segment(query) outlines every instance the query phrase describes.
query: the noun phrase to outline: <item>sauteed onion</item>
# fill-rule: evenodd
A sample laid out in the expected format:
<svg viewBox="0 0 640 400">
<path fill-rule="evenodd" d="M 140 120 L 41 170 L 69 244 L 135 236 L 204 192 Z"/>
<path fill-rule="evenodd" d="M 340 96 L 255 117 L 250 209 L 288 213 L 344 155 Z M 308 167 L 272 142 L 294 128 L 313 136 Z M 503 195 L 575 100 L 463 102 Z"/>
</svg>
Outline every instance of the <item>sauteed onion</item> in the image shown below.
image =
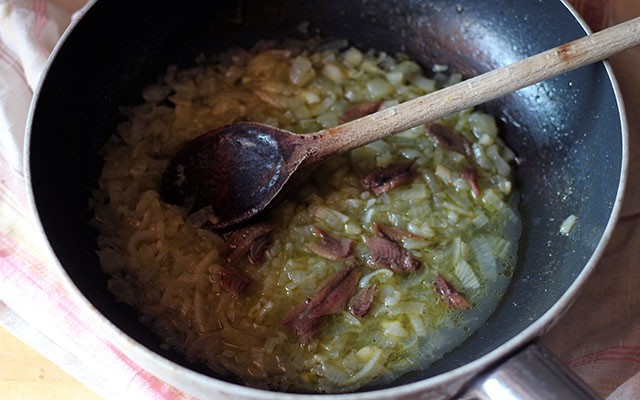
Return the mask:
<svg viewBox="0 0 640 400">
<path fill-rule="evenodd" d="M 459 81 L 462 77 L 437 65 L 429 76 L 406 55 L 356 49 L 343 42 L 261 42 L 250 50 L 232 49 L 212 57 L 201 57 L 194 67 L 183 70 L 171 65 L 157 83 L 143 90 L 144 104 L 123 110 L 127 118 L 104 149 L 104 168 L 93 198 L 94 222 L 99 231 L 98 252 L 103 270 L 110 276 L 109 287 L 119 300 L 135 307 L 168 347 L 210 367 L 214 373 L 234 376 L 250 386 L 297 392 L 340 392 L 389 381 L 407 371 L 424 368 L 460 343 L 486 320 L 505 290 L 514 265 L 520 231 L 511 167 L 515 154 L 501 141 L 494 118 L 478 110 L 466 110 L 428 125 L 417 127 L 326 161 L 292 197 L 272 212 L 264 235 L 236 234 L 262 241 L 254 254 L 251 243 L 246 245 L 247 258 L 232 251 L 243 245 L 229 243 L 230 236 L 207 229 L 207 210 L 191 210 L 165 203 L 159 191 L 162 172 L 172 154 L 185 142 L 212 128 L 244 120 L 263 122 L 303 134 L 337 125 L 342 121 L 405 101 Z M 358 269 L 356 286 L 340 296 L 361 296 L 356 307 L 323 305 L 332 312 L 313 320 L 314 331 L 303 340 L 282 320 L 296 307 L 312 302 L 319 288 L 347 266 Z M 340 256 L 327 257 L 325 244 L 337 241 L 341 247 Z M 392 262 L 395 253 L 410 259 L 409 269 Z M 299 308 L 303 319 L 314 311 Z M 382 180 L 382 188 L 368 184 Z"/>
</svg>

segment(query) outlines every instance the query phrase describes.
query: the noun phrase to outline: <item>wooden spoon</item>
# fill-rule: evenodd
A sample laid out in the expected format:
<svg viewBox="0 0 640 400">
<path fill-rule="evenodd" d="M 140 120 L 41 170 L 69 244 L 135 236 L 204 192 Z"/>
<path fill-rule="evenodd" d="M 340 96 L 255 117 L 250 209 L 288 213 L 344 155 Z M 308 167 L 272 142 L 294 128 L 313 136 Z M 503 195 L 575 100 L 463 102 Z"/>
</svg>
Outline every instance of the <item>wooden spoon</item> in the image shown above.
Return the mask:
<svg viewBox="0 0 640 400">
<path fill-rule="evenodd" d="M 285 197 L 303 181 L 318 163 L 335 154 L 343 153 L 407 129 L 500 97 L 511 92 L 591 63 L 602 60 L 613 54 L 640 44 L 640 17 L 620 24 L 454 85 L 344 124 L 311 134 L 300 135 L 258 123 L 251 122 L 228 125 L 204 134 L 189 142 L 174 155 L 163 175 L 162 194 L 167 201 L 189 207 L 194 211 L 210 206 L 214 219 L 210 221 L 215 229 L 225 228 L 245 222 Z"/>
</svg>

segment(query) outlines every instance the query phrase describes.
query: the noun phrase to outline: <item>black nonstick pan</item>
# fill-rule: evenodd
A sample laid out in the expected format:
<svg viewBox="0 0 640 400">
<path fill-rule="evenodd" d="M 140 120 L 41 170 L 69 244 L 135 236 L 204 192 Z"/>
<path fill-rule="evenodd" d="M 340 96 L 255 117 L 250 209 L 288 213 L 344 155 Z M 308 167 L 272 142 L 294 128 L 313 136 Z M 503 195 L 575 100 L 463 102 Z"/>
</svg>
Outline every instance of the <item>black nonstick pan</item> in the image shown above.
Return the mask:
<svg viewBox="0 0 640 400">
<path fill-rule="evenodd" d="M 179 355 L 162 349 L 159 340 L 139 321 L 136 311 L 117 302 L 107 289 L 107 278 L 101 271 L 96 253 L 96 232 L 91 229 L 88 199 L 96 184 L 102 162 L 98 152 L 122 118 L 118 107 L 140 103 L 141 88 L 153 82 L 169 63 L 188 67 L 200 53 L 212 54 L 232 46 L 249 47 L 259 39 L 295 37 L 300 39 L 312 34 L 345 39 L 357 47 L 408 53 L 428 70 L 433 64 L 446 64 L 468 78 L 586 35 L 586 26 L 564 1 L 556 0 L 393 0 L 217 1 L 213 0 L 159 1 L 102 0 L 93 2 L 59 44 L 36 94 L 30 114 L 27 151 L 28 174 L 34 206 L 46 236 L 71 286 L 93 309 L 97 321 L 127 355 L 174 386 L 204 398 L 252 398 L 271 399 L 302 398 L 306 395 L 276 393 L 247 388 L 215 377 L 203 366 L 190 364 Z M 387 387 L 336 396 L 342 398 L 449 398 L 462 392 L 471 382 L 513 354 L 546 364 L 549 356 L 538 347 L 526 347 L 562 315 L 597 262 L 615 223 L 625 179 L 627 156 L 626 124 L 617 85 L 606 64 L 598 63 L 524 89 L 481 107 L 499 118 L 504 139 L 524 163 L 516 169 L 516 182 L 520 192 L 523 228 L 516 272 L 509 290 L 488 322 L 465 342 L 429 368 L 412 372 Z M 577 215 L 579 221 L 569 237 L 558 233 L 562 221 L 570 215 Z M 296 29 L 304 21 L 309 29 Z"/>
</svg>

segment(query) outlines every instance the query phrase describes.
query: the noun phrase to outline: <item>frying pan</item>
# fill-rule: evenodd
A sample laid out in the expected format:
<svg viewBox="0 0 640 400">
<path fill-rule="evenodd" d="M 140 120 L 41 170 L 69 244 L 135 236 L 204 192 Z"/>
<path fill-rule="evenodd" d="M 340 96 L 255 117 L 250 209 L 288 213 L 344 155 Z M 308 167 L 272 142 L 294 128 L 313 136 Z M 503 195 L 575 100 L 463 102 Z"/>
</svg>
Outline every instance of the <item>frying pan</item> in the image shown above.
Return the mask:
<svg viewBox="0 0 640 400">
<path fill-rule="evenodd" d="M 428 70 L 433 64 L 444 64 L 468 77 L 496 68 L 585 35 L 587 28 L 566 2 L 558 0 L 393 0 L 320 0 L 156 1 L 107 0 L 92 2 L 59 43 L 34 99 L 29 121 L 27 152 L 27 172 L 34 209 L 71 291 L 92 311 L 97 325 L 133 360 L 176 387 L 204 398 L 298 399 L 306 396 L 250 389 L 211 375 L 210 371 L 160 347 L 160 340 L 138 321 L 137 311 L 117 302 L 107 289 L 107 279 L 101 272 L 95 251 L 97 233 L 89 227 L 90 212 L 87 204 L 102 164 L 98 151 L 120 121 L 119 106 L 141 103 L 141 88 L 153 82 L 168 64 L 189 67 L 199 53 L 212 54 L 232 46 L 250 46 L 259 39 L 291 37 L 300 38 L 313 34 L 346 39 L 359 48 L 408 53 Z M 549 364 L 552 357 L 537 345 L 530 346 L 568 307 L 596 263 L 612 230 L 620 206 L 627 161 L 627 137 L 625 118 L 615 80 L 606 64 L 598 63 L 522 90 L 481 107 L 499 118 L 504 139 L 524 162 L 516 170 L 515 180 L 520 193 L 523 228 L 516 271 L 511 286 L 489 321 L 456 349 L 430 367 L 407 374 L 390 385 L 336 397 L 343 398 L 448 398 L 468 388 L 472 378 L 485 374 L 505 375 L 511 380 L 542 379 L 543 373 L 515 374 L 522 364 Z M 576 226 L 567 237 L 558 233 L 561 222 L 571 214 L 579 218 Z M 467 390 L 467 396 L 484 396 L 487 379 Z M 306 33 L 297 28 L 301 22 L 309 23 Z M 494 367 L 516 353 L 503 367 Z M 571 389 L 580 396 L 587 395 L 585 391 Z M 551 384 L 550 393 L 559 391 Z M 514 363 L 519 367 L 506 371 Z"/>
</svg>

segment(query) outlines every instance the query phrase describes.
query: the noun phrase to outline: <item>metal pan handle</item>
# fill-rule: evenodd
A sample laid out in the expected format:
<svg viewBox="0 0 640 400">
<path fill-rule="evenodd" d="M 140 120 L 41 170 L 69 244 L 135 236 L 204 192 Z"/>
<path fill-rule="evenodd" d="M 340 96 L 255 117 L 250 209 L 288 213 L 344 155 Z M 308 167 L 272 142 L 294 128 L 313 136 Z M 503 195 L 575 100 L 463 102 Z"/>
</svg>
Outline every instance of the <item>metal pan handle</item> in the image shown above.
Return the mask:
<svg viewBox="0 0 640 400">
<path fill-rule="evenodd" d="M 479 376 L 459 399 L 462 400 L 595 400 L 602 398 L 591 389 L 576 375 L 566 367 L 562 365 L 558 359 L 539 343 L 534 343 L 528 345 L 492 370 Z"/>
</svg>

